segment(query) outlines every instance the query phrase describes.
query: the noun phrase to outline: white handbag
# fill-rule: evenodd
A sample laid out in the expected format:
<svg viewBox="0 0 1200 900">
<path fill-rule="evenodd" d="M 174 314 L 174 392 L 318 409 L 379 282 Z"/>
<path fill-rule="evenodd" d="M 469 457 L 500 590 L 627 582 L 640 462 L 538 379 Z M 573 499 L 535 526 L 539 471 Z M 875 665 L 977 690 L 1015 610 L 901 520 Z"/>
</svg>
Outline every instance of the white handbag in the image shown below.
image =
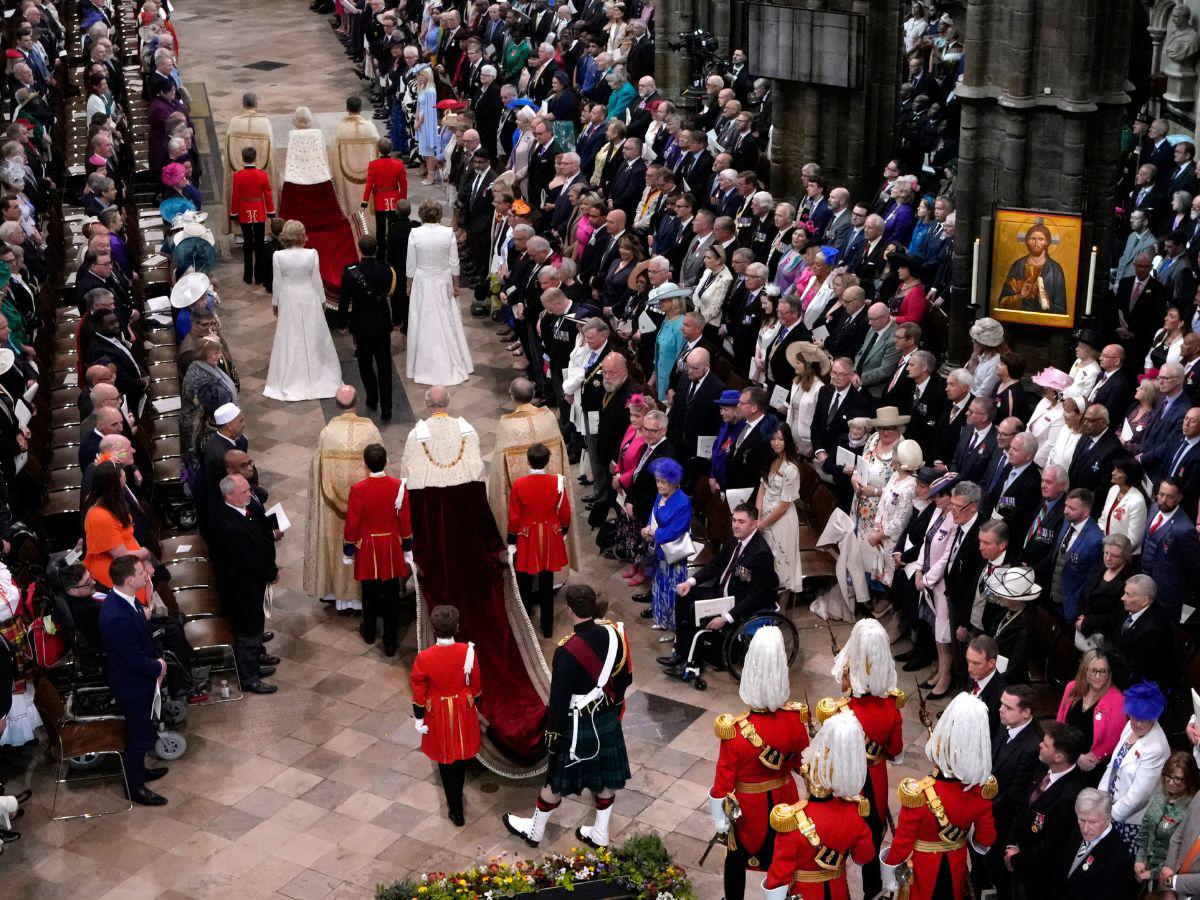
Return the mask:
<svg viewBox="0 0 1200 900">
<path fill-rule="evenodd" d="M 672 541 L 663 543 L 660 546 L 668 563 L 674 564 L 689 558 L 697 551 L 689 533 L 685 532 L 682 536 Z"/>
</svg>

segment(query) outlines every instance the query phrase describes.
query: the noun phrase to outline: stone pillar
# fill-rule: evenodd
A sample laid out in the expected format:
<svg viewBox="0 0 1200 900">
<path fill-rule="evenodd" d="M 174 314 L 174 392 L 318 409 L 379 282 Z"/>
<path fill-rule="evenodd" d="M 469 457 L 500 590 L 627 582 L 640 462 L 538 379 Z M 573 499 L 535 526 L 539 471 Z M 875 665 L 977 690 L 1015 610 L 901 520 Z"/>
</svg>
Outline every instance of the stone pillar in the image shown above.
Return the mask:
<svg viewBox="0 0 1200 900">
<path fill-rule="evenodd" d="M 678 44 L 678 33 L 691 31 L 695 26 L 695 12 L 692 0 L 658 0 L 656 11 L 658 25 L 655 42 L 655 79 L 663 96 L 678 98 L 689 85 L 689 64 L 686 55 L 680 50 L 671 50 L 668 44 Z"/>
<path fill-rule="evenodd" d="M 970 355 L 969 325 L 986 310 L 990 245 L 981 247 L 979 308 L 970 305 L 973 244 L 998 206 L 1023 207 L 1083 215 L 1077 318 L 1082 318 L 1088 258 L 1093 244 L 1103 248 L 1097 267 L 1097 283 L 1103 285 L 1110 260 L 1106 258 L 1124 104 L 1132 0 L 1077 0 L 1051 5 L 1030 0 L 970 0 L 965 29 L 966 72 L 957 92 L 962 108 L 957 199 L 954 288 L 950 304 L 951 327 L 949 361 L 958 365 Z M 1038 327 L 1006 324 L 1006 331 L 1034 366 L 1068 363 L 1069 332 Z M 1096 304 L 1104 303 L 1098 288 Z"/>
</svg>

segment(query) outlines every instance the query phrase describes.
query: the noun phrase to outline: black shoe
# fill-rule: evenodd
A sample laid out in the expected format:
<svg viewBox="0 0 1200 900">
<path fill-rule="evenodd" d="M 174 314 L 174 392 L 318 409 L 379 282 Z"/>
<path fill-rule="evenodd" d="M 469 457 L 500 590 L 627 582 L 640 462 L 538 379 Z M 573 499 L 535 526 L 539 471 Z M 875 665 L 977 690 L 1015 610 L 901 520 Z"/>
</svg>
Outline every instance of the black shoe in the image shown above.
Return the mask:
<svg viewBox="0 0 1200 900">
<path fill-rule="evenodd" d="M 265 666 L 277 666 L 280 662 L 280 657 L 265 653 L 264 653 L 260 655 L 259 660 L 260 665 Z"/>
<path fill-rule="evenodd" d="M 379 111 L 374 114 L 373 118 L 377 120 L 384 120 L 388 119 L 390 114 L 386 112 Z"/>
<path fill-rule="evenodd" d="M 397 656 L 398 648 L 396 644 L 390 644 L 385 642 L 383 647 L 385 655 L 390 658 Z"/>
<path fill-rule="evenodd" d="M 262 643 L 267 643 L 273 640 L 276 634 L 272 631 L 264 631 L 261 637 Z"/>
<path fill-rule="evenodd" d="M 646 603 L 651 602 L 652 596 L 650 592 L 645 592 L 645 593 L 633 595 L 631 598 L 634 602 L 641 603 Z"/>
<path fill-rule="evenodd" d="M 382 412 L 380 417 L 382 422 L 390 422 L 393 415 L 390 409 Z"/>
<path fill-rule="evenodd" d="M 11 843 L 20 839 L 21 836 L 20 832 L 4 828 L 0 828 L 0 843 Z M 167 801 L 163 800 L 164 804 Z"/>
<path fill-rule="evenodd" d="M 132 794 L 129 799 L 136 804 L 148 806 L 162 806 L 167 804 L 167 799 L 151 790 L 143 786 Z"/>
<path fill-rule="evenodd" d="M 931 701 L 935 701 L 943 699 L 955 692 L 952 687 L 948 687 L 945 691 L 935 693 L 931 692 L 926 695 L 926 700 Z"/>
<path fill-rule="evenodd" d="M 599 495 L 594 494 L 583 498 L 581 502 L 585 504 L 595 504 L 600 499 L 601 499 Z"/>
<path fill-rule="evenodd" d="M 258 674 L 260 678 L 270 677 L 277 671 L 276 666 L 272 665 L 260 665 Z"/>
<path fill-rule="evenodd" d="M 358 631 L 364 642 L 369 645 L 373 645 L 375 641 L 376 637 L 375 633 L 373 629 L 368 629 L 365 621 L 359 625 Z"/>
<path fill-rule="evenodd" d="M 595 483 L 589 476 L 585 476 L 581 475 L 577 479 L 580 484 L 584 486 L 589 486 Z"/>
<path fill-rule="evenodd" d="M 683 664 L 663 669 L 663 674 L 669 677 L 682 678 L 685 672 Z"/>
<path fill-rule="evenodd" d="M 146 771 L 144 781 L 149 782 L 155 781 L 163 777 L 168 774 L 169 768 L 165 766 L 154 768 L 147 768 Z"/>
<path fill-rule="evenodd" d="M 243 692 L 265 695 L 276 693 L 279 687 L 260 680 L 256 680 L 242 685 Z"/>
<path fill-rule="evenodd" d="M 915 647 L 908 651 L 895 655 L 893 659 L 897 662 L 908 662 L 915 658 L 917 651 Z"/>
<path fill-rule="evenodd" d="M 27 789 L 13 796 L 19 805 L 26 803 L 32 797 L 32 793 L 31 789 Z"/>
<path fill-rule="evenodd" d="M 649 619 L 653 617 L 653 612 L 651 608 L 643 609 L 639 614 L 640 618 L 645 619 Z"/>
<path fill-rule="evenodd" d="M 462 812 L 453 812 L 449 814 L 449 818 L 452 823 L 459 827 L 463 827 L 465 824 L 465 818 Z"/>
<path fill-rule="evenodd" d="M 906 672 L 915 672 L 927 668 L 933 664 L 933 659 L 911 659 L 902 666 L 902 670 Z"/>
<path fill-rule="evenodd" d="M 684 662 L 684 658 L 674 653 L 668 656 L 662 656 L 657 658 L 656 662 L 660 665 L 668 667 L 678 666 Z"/>
</svg>

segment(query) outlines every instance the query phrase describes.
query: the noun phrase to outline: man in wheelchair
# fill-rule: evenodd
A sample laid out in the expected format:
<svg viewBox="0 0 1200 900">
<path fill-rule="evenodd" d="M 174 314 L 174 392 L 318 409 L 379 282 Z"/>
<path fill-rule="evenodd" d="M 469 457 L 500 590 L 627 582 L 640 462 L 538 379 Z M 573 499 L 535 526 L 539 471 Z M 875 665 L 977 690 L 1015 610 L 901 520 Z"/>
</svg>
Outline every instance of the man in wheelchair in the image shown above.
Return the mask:
<svg viewBox="0 0 1200 900">
<path fill-rule="evenodd" d="M 736 506 L 731 519 L 733 537 L 726 542 L 712 561 L 676 587 L 677 598 L 675 612 L 676 636 L 672 655 L 657 658 L 668 676 L 683 677 L 690 662 L 694 668 L 704 660 L 717 669 L 723 668 L 722 647 L 726 635 L 757 613 L 776 608 L 778 584 L 773 555 L 766 541 L 758 532 L 758 511 L 752 503 L 744 503 Z M 698 640 L 695 613 L 696 600 L 733 596 L 733 607 L 725 613 L 706 618 Z"/>
</svg>

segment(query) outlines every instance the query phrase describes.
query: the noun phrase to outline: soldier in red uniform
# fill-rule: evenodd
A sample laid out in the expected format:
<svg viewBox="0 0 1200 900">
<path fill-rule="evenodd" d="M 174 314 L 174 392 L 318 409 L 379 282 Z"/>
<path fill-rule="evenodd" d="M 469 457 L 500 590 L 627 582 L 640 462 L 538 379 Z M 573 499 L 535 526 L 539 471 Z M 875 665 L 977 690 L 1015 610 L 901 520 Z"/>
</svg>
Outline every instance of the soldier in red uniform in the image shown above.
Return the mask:
<svg viewBox="0 0 1200 900">
<path fill-rule="evenodd" d="M 343 540 L 344 558 L 355 565 L 355 579 L 361 582 L 363 615 L 359 633 L 368 644 L 374 644 L 377 617 L 383 620 L 383 648 L 388 657 L 396 656 L 398 642 L 400 581 L 408 577 L 412 564 L 412 532 L 410 506 L 404 480 L 386 475 L 387 453 L 382 444 L 369 444 L 363 451 L 364 462 L 370 474 L 350 487 Z"/>
<path fill-rule="evenodd" d="M 540 608 L 540 623 L 543 636 L 549 638 L 553 632 L 553 573 L 567 567 L 568 561 L 564 539 L 571 521 L 571 510 L 562 475 L 550 475 L 544 471 L 551 458 L 550 450 L 540 442 L 529 446 L 526 455 L 531 471 L 514 482 L 510 492 L 507 534 L 508 553 L 513 562 L 522 599 L 527 606 L 536 605 Z"/>
<path fill-rule="evenodd" d="M 825 698 L 818 702 L 815 712 L 820 723 L 839 711 L 851 711 L 864 731 L 868 766 L 867 779 L 860 789 L 868 804 L 867 821 L 876 850 L 880 847 L 889 813 L 888 762 L 898 763 L 902 760 L 904 746 L 901 711 L 905 703 L 905 694 L 896 688 L 897 677 L 887 632 L 876 619 L 864 619 L 856 623 L 848 640 L 835 659 L 831 674 L 849 695 L 837 699 Z M 878 858 L 863 866 L 863 896 L 870 898 L 878 894 L 882 887 Z"/>
<path fill-rule="evenodd" d="M 241 152 L 244 167 L 233 175 L 229 215 L 240 224 L 243 240 L 244 273 L 242 278 L 246 284 L 263 284 L 269 276 L 266 270 L 267 261 L 263 253 L 263 244 L 267 219 L 276 217 L 269 175 L 256 167 L 256 150 L 252 147 L 244 147 Z"/>
<path fill-rule="evenodd" d="M 795 804 L 779 804 L 771 811 L 770 826 L 777 832 L 774 857 L 762 886 L 765 900 L 784 900 L 789 894 L 809 900 L 850 900 L 845 870 L 847 856 L 861 866 L 875 858 L 876 846 L 865 818 L 868 804 L 858 791 L 867 778 L 866 737 L 857 719 L 850 715 L 835 715 L 826 720 L 803 755 L 801 771 L 808 785 L 809 799 Z"/>
<path fill-rule="evenodd" d="M 897 867 L 907 861 L 911 869 L 910 900 L 962 900 L 968 884 L 968 839 L 981 856 L 997 839 L 991 803 L 997 792 L 996 780 L 990 775 L 991 753 L 987 708 L 981 700 L 962 692 L 952 701 L 938 721 L 926 745 L 926 754 L 936 767 L 934 774 L 921 779 L 904 778 L 898 789 L 901 808 L 893 840 L 881 856 L 884 889 L 893 890 L 897 887 Z"/>
<path fill-rule="evenodd" d="M 769 813 L 778 803 L 795 804 L 800 799 L 792 770 L 799 764 L 800 753 L 809 745 L 807 706 L 789 701 L 788 663 L 780 629 L 768 626 L 757 630 L 748 648 L 738 695 L 751 709 L 738 716 L 724 714 L 717 717 L 715 731 L 721 742 L 714 783 L 709 800 L 715 831 L 728 837 L 723 886 L 727 900 L 744 898 L 747 868 L 765 872 L 772 863 L 775 833 L 769 826 Z M 730 817 L 733 808 L 740 809 L 740 815 Z"/>
<path fill-rule="evenodd" d="M 406 167 L 402 161 L 392 156 L 392 142 L 387 138 L 381 138 L 378 143 L 379 156 L 368 164 L 366 182 L 361 207 L 365 211 L 370 204 L 373 193 L 376 225 L 376 236 L 380 253 L 386 246 L 389 227 L 398 221 L 396 210 L 400 200 L 407 199 L 407 182 Z"/>
<path fill-rule="evenodd" d="M 459 612 L 453 607 L 439 604 L 430 613 L 430 622 L 436 638 L 435 644 L 418 653 L 414 661 L 411 677 L 413 707 L 417 730 L 422 736 L 421 748 L 423 753 L 438 765 L 448 806 L 449 817 L 456 826 L 464 826 L 463 789 L 467 762 L 478 752 L 480 744 L 480 726 L 474 702 L 481 692 L 480 670 L 472 643 L 455 642 L 454 638 L 459 628 Z"/>
</svg>

